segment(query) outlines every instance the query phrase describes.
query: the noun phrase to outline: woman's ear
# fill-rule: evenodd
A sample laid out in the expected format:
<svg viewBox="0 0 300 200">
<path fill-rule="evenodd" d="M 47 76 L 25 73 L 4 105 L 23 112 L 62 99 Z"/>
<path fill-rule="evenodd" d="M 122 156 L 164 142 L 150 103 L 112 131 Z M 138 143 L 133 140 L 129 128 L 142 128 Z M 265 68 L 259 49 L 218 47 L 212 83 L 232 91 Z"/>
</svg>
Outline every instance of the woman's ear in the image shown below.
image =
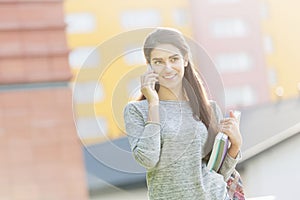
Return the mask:
<svg viewBox="0 0 300 200">
<path fill-rule="evenodd" d="M 188 61 L 185 61 L 184 66 L 185 67 L 189 66 L 188 65 Z"/>
</svg>

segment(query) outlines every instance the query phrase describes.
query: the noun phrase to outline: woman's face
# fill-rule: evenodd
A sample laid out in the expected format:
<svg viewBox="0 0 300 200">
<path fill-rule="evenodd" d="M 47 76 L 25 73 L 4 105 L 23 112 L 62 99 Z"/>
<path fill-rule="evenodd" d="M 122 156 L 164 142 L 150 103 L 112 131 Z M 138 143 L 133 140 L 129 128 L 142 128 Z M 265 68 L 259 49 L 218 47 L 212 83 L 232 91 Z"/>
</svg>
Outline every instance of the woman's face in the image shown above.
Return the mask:
<svg viewBox="0 0 300 200">
<path fill-rule="evenodd" d="M 163 44 L 156 46 L 152 51 L 150 55 L 150 63 L 149 63 L 154 71 L 155 72 L 159 74 L 159 84 L 162 86 L 172 89 L 174 89 L 181 86 L 183 75 L 184 77 L 184 67 L 186 67 L 188 62 L 187 63 L 187 58 L 183 56 L 178 48 L 170 44 Z"/>
</svg>

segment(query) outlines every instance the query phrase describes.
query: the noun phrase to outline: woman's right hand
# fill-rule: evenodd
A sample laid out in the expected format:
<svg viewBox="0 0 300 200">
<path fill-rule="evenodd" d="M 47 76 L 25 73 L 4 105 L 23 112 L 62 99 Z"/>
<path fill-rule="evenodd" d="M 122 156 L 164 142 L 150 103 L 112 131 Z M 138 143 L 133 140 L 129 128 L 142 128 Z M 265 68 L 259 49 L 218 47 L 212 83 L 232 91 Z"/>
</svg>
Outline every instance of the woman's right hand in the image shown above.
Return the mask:
<svg viewBox="0 0 300 200">
<path fill-rule="evenodd" d="M 155 82 L 159 81 L 158 80 L 159 75 L 156 73 L 151 69 L 152 70 L 147 70 L 141 77 L 141 91 L 144 96 L 145 96 L 149 103 L 157 103 L 159 100 L 158 94 L 155 89 Z"/>
</svg>

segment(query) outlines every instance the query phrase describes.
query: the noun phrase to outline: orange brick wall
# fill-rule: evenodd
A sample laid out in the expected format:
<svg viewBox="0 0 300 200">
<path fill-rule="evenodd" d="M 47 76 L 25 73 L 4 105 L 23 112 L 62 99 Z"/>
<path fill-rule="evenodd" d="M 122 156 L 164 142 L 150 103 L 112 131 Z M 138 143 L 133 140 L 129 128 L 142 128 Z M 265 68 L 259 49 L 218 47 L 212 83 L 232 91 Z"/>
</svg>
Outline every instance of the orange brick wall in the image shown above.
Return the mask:
<svg viewBox="0 0 300 200">
<path fill-rule="evenodd" d="M 82 200 L 87 199 L 87 193 L 82 153 L 80 146 L 81 144 L 77 137 L 72 116 L 72 110 L 71 93 L 68 88 L 52 88 L 50 89 L 40 89 L 24 91 L 9 91 L 0 93 L 0 181 L 0 199 L 27 199 L 33 200 L 37 199 L 62 200 L 75 199 Z"/>
<path fill-rule="evenodd" d="M 82 146 L 77 136 L 72 113 L 72 95 L 71 90 L 67 85 L 72 76 L 68 64 L 68 48 L 66 42 L 62 1 L 56 0 L 28 0 L 10 1 L 0 0 L 0 7 L 0 199 L 11 200 L 21 199 L 32 200 L 88 200 L 88 191 L 85 174 Z"/>
<path fill-rule="evenodd" d="M 69 50 L 67 46 L 63 13 L 62 1 L 57 0 L 37 1 L 25 0 L 17 1 L 11 0 L 9 1 L 0 1 L 0 84 L 13 83 L 44 82 L 63 81 L 71 79 L 71 74 L 67 59 Z"/>
</svg>

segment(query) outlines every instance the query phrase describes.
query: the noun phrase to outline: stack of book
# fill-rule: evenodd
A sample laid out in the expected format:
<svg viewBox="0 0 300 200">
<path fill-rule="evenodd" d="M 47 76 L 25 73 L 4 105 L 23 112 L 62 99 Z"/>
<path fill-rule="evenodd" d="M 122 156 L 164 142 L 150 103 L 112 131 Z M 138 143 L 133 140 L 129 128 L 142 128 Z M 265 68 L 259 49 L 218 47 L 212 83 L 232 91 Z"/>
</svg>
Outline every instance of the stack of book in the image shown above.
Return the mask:
<svg viewBox="0 0 300 200">
<path fill-rule="evenodd" d="M 210 171 L 213 170 L 217 172 L 218 172 L 221 167 L 224 160 L 226 156 L 229 144 L 229 140 L 227 135 L 221 132 L 219 132 L 216 137 L 214 142 L 213 149 L 208 162 L 207 166 Z"/>
</svg>

